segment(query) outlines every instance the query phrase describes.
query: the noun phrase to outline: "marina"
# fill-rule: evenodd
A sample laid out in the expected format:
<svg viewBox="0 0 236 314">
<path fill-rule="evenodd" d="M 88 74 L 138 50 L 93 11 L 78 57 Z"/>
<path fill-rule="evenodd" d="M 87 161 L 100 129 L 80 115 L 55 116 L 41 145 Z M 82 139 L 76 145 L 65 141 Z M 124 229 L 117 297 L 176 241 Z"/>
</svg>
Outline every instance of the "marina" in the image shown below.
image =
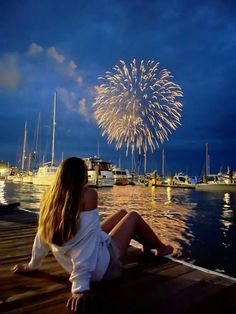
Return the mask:
<svg viewBox="0 0 236 314">
<path fill-rule="evenodd" d="M 2 41 L 0 51 L 0 119 L 1 123 L 0 164 L 0 313 L 69 313 L 65 305 L 70 293 L 71 285 L 66 274 L 56 261 L 68 262 L 72 291 L 76 292 L 67 302 L 71 310 L 83 307 L 88 295 L 90 279 L 113 275 L 113 261 L 117 262 L 111 251 L 113 244 L 99 228 L 99 223 L 112 215 L 117 214 L 105 224 L 107 232 L 112 230 L 122 258 L 132 237 L 124 267 L 124 276 L 117 280 L 92 284 L 93 297 L 87 314 L 212 314 L 236 314 L 236 178 L 235 69 L 236 1 L 188 1 L 184 0 L 122 1 L 67 1 L 0 1 Z M 23 274 L 9 272 L 14 264 L 29 261 L 41 207 L 39 228 L 42 238 L 51 245 L 56 257 L 49 253 L 40 270 Z M 158 257 L 149 249 L 154 247 L 160 255 L 171 252 L 172 256 Z M 28 266 L 16 265 L 13 271 L 29 270 Z M 42 253 L 43 245 L 35 245 L 33 253 Z M 120 271 L 119 265 L 115 265 L 115 270 Z M 90 216 L 87 210 L 94 210 Z"/>
<path fill-rule="evenodd" d="M 236 288 L 236 279 L 195 267 L 187 263 L 182 263 L 175 259 L 159 258 L 153 255 L 145 256 L 137 249 L 131 247 L 127 256 L 123 277 L 120 279 L 92 284 L 91 289 L 94 296 L 89 313 L 122 313 L 126 314 L 143 313 L 189 313 L 226 313 L 233 314 L 236 310 L 235 298 Z M 52 255 L 48 255 L 40 270 L 26 274 L 15 274 L 10 272 L 10 268 L 17 263 L 27 262 L 30 258 L 32 245 L 36 229 L 37 217 L 35 213 L 17 209 L 7 210 L 0 210 L 0 278 L 1 282 L 0 293 L 0 313 L 49 313 L 56 311 L 60 313 L 71 313 L 66 308 L 65 304 L 70 294 L 70 286 L 67 275 L 58 264 Z"/>
<path fill-rule="evenodd" d="M 105 218 L 122 208 L 129 211 L 134 210 L 138 211 L 153 228 L 166 242 L 170 242 L 175 247 L 175 257 L 186 262 L 231 276 L 236 278 L 236 258 L 235 254 L 236 246 L 235 240 L 236 234 L 236 193 L 199 191 L 194 189 L 186 189 L 166 187 L 149 187 L 137 185 L 115 186 L 98 189 L 99 206 L 101 217 Z M 3 181 L 0 181 L 0 193 L 1 197 L 0 201 L 2 204 L 20 202 L 20 208 L 29 211 L 38 212 L 41 198 L 48 187 L 44 186 Z"/>
</svg>

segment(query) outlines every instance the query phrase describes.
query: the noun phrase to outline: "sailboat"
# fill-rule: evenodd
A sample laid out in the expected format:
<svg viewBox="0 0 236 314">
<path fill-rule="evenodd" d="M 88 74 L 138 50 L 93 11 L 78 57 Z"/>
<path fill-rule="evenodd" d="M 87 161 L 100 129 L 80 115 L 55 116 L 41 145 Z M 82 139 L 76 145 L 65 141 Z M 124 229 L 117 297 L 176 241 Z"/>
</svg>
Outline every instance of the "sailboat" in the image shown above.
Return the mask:
<svg viewBox="0 0 236 314">
<path fill-rule="evenodd" d="M 56 109 L 57 95 L 55 91 L 54 96 L 53 108 L 53 112 L 52 139 L 52 148 L 51 161 L 45 163 L 44 162 L 42 166 L 40 166 L 36 174 L 32 179 L 32 183 L 36 185 L 43 185 L 50 186 L 54 181 L 56 176 L 57 166 L 55 166 L 54 159 L 55 139 L 56 119 Z"/>
<path fill-rule="evenodd" d="M 202 182 L 195 185 L 196 190 L 199 190 L 211 192 L 236 192 L 236 183 L 231 183 L 228 181 L 226 182 L 223 177 L 218 174 L 210 174 L 209 168 L 209 158 L 208 149 L 208 145 L 206 142 L 205 153 L 205 173 Z"/>
<path fill-rule="evenodd" d="M 24 135 L 24 139 L 22 152 L 21 161 L 21 165 L 20 172 L 13 176 L 12 181 L 15 182 L 22 182 L 23 180 L 25 165 L 26 152 L 27 138 L 27 121 L 25 121 Z"/>
<path fill-rule="evenodd" d="M 162 149 L 161 160 L 161 174 L 159 177 L 156 172 L 152 173 L 149 183 L 149 185 L 153 186 L 162 187 L 181 188 L 188 189 L 194 189 L 195 187 L 195 182 L 193 182 L 193 178 L 191 178 L 187 175 L 182 173 L 182 172 L 177 173 L 172 177 L 165 178 L 165 154 L 164 149 Z"/>
<path fill-rule="evenodd" d="M 40 117 L 40 113 L 38 114 L 38 118 L 36 132 L 35 146 L 32 152 L 29 153 L 28 158 L 28 164 L 27 168 L 28 168 L 27 172 L 24 174 L 22 179 L 24 184 L 25 183 L 32 184 L 33 182 L 33 176 L 35 175 L 36 165 L 38 168 L 38 141 L 39 135 Z M 31 169 L 32 167 L 33 169 L 33 170 Z"/>
</svg>

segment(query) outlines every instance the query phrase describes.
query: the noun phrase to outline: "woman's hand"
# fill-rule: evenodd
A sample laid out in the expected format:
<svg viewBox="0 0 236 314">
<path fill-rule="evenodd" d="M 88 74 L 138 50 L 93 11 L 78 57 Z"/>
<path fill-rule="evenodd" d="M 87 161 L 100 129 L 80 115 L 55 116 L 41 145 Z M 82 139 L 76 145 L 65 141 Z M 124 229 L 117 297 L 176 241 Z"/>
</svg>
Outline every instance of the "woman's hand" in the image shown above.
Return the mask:
<svg viewBox="0 0 236 314">
<path fill-rule="evenodd" d="M 91 306 L 91 295 L 90 291 L 82 291 L 84 292 L 73 293 L 71 297 L 68 299 L 66 307 L 67 306 L 71 311 L 75 311 L 75 312 L 79 310 L 82 313 L 86 313 L 89 306 L 90 308 Z"/>
<path fill-rule="evenodd" d="M 16 264 L 15 266 L 11 268 L 11 271 L 14 272 L 22 272 L 26 273 L 24 272 L 29 272 L 31 271 L 28 265 L 29 264 Z"/>
</svg>

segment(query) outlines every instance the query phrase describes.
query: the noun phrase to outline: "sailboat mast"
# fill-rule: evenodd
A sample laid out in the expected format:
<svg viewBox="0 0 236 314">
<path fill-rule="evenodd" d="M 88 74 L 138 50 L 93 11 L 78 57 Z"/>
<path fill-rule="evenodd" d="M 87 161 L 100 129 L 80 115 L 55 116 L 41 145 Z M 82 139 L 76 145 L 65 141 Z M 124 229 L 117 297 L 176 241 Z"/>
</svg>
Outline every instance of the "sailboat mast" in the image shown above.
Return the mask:
<svg viewBox="0 0 236 314">
<path fill-rule="evenodd" d="M 144 155 L 144 174 L 146 174 L 147 166 L 147 147 L 146 138 L 145 136 L 145 140 Z"/>
<path fill-rule="evenodd" d="M 27 139 L 27 121 L 25 121 L 24 137 L 23 147 L 22 154 L 21 164 L 21 168 L 22 172 L 24 170 L 25 162 L 26 151 Z"/>
<path fill-rule="evenodd" d="M 54 163 L 54 157 L 55 141 L 55 137 L 56 121 L 56 107 L 57 95 L 55 91 L 54 96 L 53 112 L 53 125 L 52 140 L 52 157 L 51 164 L 53 167 Z"/>
<path fill-rule="evenodd" d="M 165 172 L 165 156 L 164 149 L 162 149 L 162 159 L 161 157 L 162 165 L 162 173 L 161 171 L 162 175 L 162 178 L 164 178 Z"/>
<path fill-rule="evenodd" d="M 35 144 L 34 155 L 36 160 L 38 161 L 38 154 L 39 138 L 39 134 L 40 120 L 41 116 L 39 111 L 38 116 L 37 126 L 36 133 L 36 139 Z"/>
<path fill-rule="evenodd" d="M 28 172 L 30 172 L 31 164 L 31 158 L 32 154 L 30 153 L 29 152 L 28 161 Z"/>
<path fill-rule="evenodd" d="M 100 151 L 99 138 L 97 141 L 97 156 L 99 159 L 100 155 Z"/>
<path fill-rule="evenodd" d="M 205 156 L 206 160 L 205 165 L 205 179 L 207 180 L 208 173 L 209 169 L 209 163 L 208 148 L 208 143 L 206 143 Z"/>
</svg>

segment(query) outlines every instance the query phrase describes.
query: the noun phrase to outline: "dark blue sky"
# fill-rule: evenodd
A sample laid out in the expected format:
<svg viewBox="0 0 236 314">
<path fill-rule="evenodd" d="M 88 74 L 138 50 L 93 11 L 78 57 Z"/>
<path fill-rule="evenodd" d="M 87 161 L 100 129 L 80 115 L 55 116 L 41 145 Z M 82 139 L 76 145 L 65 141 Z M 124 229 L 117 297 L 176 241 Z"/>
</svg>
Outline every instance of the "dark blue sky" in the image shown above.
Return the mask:
<svg viewBox="0 0 236 314">
<path fill-rule="evenodd" d="M 229 165 L 236 170 L 236 130 L 235 115 L 236 87 L 236 5 L 235 1 L 199 1 L 183 0 L 157 1 L 74 0 L 54 1 L 40 0 L 28 1 L 24 0 L 12 1 L 2 0 L 0 4 L 0 77 L 0 159 L 15 164 L 19 158 L 23 141 L 24 123 L 28 120 L 28 149 L 32 147 L 38 112 L 41 112 L 41 125 L 40 148 L 41 154 L 46 153 L 50 159 L 50 127 L 52 112 L 53 93 L 57 89 L 58 97 L 56 143 L 56 157 L 59 161 L 62 151 L 65 157 L 73 155 L 88 156 L 96 154 L 98 140 L 101 157 L 117 163 L 120 156 L 122 166 L 129 166 L 130 156 L 126 160 L 124 150 L 116 152 L 113 145 L 107 145 L 92 116 L 93 108 L 94 86 L 99 83 L 97 77 L 102 76 L 122 59 L 129 63 L 133 58 L 160 61 L 160 67 L 169 69 L 174 77 L 174 81 L 180 85 L 184 92 L 181 125 L 161 147 L 165 148 L 167 171 L 187 171 L 192 174 L 199 174 L 203 163 L 204 145 L 208 141 L 212 172 L 219 170 L 222 165 L 224 169 Z M 160 150 L 156 150 L 153 154 L 148 153 L 148 169 L 160 169 Z"/>
</svg>

